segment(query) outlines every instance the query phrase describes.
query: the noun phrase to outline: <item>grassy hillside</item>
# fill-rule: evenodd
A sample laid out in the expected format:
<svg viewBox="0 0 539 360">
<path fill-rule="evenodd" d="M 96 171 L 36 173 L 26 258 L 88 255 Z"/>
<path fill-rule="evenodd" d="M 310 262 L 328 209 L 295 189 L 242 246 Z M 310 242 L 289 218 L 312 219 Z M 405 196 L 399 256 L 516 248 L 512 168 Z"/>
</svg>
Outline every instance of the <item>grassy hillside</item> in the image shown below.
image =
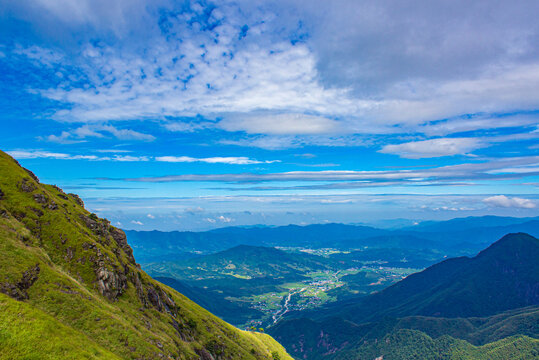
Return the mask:
<svg viewBox="0 0 539 360">
<path fill-rule="evenodd" d="M 36 176 L 21 167 L 7 154 L 0 152 L 0 293 L 6 294 L 0 297 L 0 359 L 67 359 L 71 358 L 184 359 L 290 359 L 281 346 L 267 335 L 243 332 L 222 321 L 172 289 L 153 280 L 137 266 L 123 232 L 111 226 L 107 220 L 101 219 L 85 210 L 82 202 L 76 195 L 66 194 L 56 186 L 40 184 Z"/>
</svg>

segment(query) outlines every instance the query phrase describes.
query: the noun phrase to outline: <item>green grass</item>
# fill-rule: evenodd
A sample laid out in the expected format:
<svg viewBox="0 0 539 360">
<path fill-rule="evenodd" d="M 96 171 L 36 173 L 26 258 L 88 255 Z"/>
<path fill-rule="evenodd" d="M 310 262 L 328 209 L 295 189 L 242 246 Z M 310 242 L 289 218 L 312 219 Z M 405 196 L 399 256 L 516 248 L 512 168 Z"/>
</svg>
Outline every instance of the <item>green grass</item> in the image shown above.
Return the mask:
<svg viewBox="0 0 539 360">
<path fill-rule="evenodd" d="M 271 353 L 283 349 L 274 342 L 247 334 L 226 323 L 175 291 L 153 280 L 130 259 L 129 250 L 111 237 L 114 230 L 106 220 L 95 217 L 78 204 L 75 198 L 52 186 L 38 183 L 7 154 L 0 152 L 0 188 L 5 195 L 0 201 L 0 289 L 7 293 L 21 280 L 26 272 L 38 265 L 40 270 L 34 283 L 21 293 L 25 300 L 21 302 L 1 295 L 1 347 L 0 358 L 12 359 L 119 358 L 123 359 L 146 358 L 199 359 L 202 353 L 207 352 L 213 356 L 234 359 L 273 359 Z M 122 295 L 106 297 L 98 290 L 96 269 L 100 266 L 97 257 L 100 252 L 105 269 L 119 276 L 125 276 L 125 288 Z M 170 313 L 149 303 L 151 289 L 157 289 L 162 303 L 167 295 L 174 303 Z M 90 229 L 83 217 L 93 219 L 101 230 Z M 135 285 L 137 277 L 140 281 L 145 303 L 140 298 Z M 290 359 L 283 351 L 281 358 Z M 41 200 L 43 195 L 46 199 L 46 204 Z"/>
<path fill-rule="evenodd" d="M 33 359 L 37 360 L 60 359 L 113 359 L 121 359 L 85 335 L 63 324 L 51 316 L 25 303 L 14 300 L 0 293 L 0 359 Z"/>
</svg>

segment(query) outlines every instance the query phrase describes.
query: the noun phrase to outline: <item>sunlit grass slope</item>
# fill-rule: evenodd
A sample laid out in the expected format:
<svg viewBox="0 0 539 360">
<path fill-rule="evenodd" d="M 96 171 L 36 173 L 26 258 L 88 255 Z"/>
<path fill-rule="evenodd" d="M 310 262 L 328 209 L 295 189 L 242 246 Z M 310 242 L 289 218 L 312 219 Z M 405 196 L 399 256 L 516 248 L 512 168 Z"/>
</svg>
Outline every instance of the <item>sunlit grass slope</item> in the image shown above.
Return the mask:
<svg viewBox="0 0 539 360">
<path fill-rule="evenodd" d="M 279 344 L 267 335 L 243 332 L 217 318 L 182 295 L 150 278 L 136 263 L 122 231 L 111 226 L 107 220 L 101 219 L 85 210 L 82 202 L 76 195 L 66 194 L 56 186 L 40 184 L 37 178 L 5 153 L 0 152 L 0 293 L 6 294 L 0 296 L 0 358 L 5 359 L 116 359 L 291 359 Z"/>
</svg>

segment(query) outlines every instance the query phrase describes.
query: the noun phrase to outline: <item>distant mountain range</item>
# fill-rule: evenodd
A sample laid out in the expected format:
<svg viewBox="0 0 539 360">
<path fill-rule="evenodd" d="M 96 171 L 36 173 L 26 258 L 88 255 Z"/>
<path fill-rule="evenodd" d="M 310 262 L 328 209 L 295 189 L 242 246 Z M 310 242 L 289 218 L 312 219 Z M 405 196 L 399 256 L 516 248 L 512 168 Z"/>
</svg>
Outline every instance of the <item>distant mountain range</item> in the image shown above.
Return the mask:
<svg viewBox="0 0 539 360">
<path fill-rule="evenodd" d="M 423 354 L 421 358 L 451 358 L 460 351 L 467 358 L 515 358 L 507 352 L 510 348 L 527 353 L 522 359 L 530 359 L 539 354 L 539 282 L 539 240 L 527 234 L 518 233 L 505 236 L 472 258 L 463 257 L 449 259 L 410 276 L 378 293 L 363 298 L 334 303 L 316 311 L 296 314 L 297 318 L 285 319 L 269 330 L 288 350 L 295 357 L 313 359 L 333 359 L 374 358 L 382 355 L 384 359 L 411 358 L 413 354 Z M 493 348 L 500 349 L 500 357 L 489 357 Z M 431 356 L 438 352 L 438 357 Z"/>
<path fill-rule="evenodd" d="M 413 249 L 440 249 L 450 256 L 473 255 L 508 233 L 525 232 L 533 236 L 539 236 L 539 218 L 521 218 L 487 216 L 464 218 L 438 222 L 425 222 L 412 227 L 389 230 L 357 225 L 333 224 L 319 224 L 303 226 L 292 225 L 277 227 L 228 227 L 205 232 L 194 232 L 126 231 L 128 240 L 141 263 L 182 260 L 191 258 L 201 253 L 206 254 L 218 252 L 240 245 L 275 247 L 333 248 L 342 250 L 361 249 L 365 247 Z"/>
</svg>

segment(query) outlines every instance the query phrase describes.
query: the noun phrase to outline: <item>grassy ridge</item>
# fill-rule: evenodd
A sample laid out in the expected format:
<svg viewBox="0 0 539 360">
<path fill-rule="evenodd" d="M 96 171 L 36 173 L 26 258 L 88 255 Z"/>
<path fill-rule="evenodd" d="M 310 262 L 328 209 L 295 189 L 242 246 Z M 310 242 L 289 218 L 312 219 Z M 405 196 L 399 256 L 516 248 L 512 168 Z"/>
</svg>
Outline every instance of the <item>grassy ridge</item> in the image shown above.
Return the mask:
<svg viewBox="0 0 539 360">
<path fill-rule="evenodd" d="M 40 184 L 35 176 L 22 168 L 7 154 L 0 152 L 0 291 L 12 298 L 1 297 L 3 323 L 1 337 L 20 350 L 28 349 L 29 354 L 0 352 L 0 358 L 70 358 L 63 355 L 52 355 L 72 352 L 74 358 L 99 358 L 101 353 L 106 358 L 133 358 L 208 359 L 217 357 L 235 359 L 273 359 L 275 353 L 283 359 L 290 358 L 278 344 L 266 335 L 255 336 L 245 333 L 222 321 L 175 291 L 153 280 L 137 266 L 122 231 L 110 226 L 109 222 L 85 211 L 78 196 L 63 193 L 58 187 Z M 46 346 L 42 345 L 46 332 L 53 328 L 58 330 L 50 335 L 53 340 Z M 17 305 L 21 308 L 22 320 L 15 321 Z M 72 348 L 66 347 L 66 343 L 81 344 Z M 29 331 L 32 323 L 36 324 L 35 331 Z"/>
</svg>

